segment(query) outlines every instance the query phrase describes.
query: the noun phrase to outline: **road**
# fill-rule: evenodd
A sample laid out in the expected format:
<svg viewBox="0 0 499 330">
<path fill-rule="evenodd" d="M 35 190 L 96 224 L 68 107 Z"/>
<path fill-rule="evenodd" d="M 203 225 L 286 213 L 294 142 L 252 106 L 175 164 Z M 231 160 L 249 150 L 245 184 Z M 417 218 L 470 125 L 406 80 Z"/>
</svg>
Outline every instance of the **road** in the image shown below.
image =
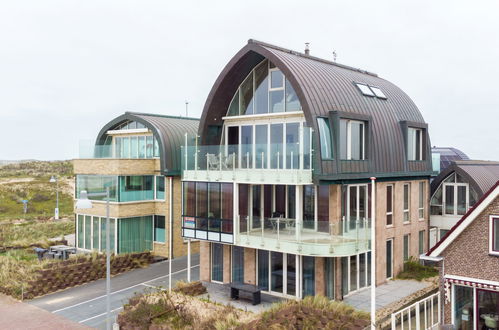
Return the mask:
<svg viewBox="0 0 499 330">
<path fill-rule="evenodd" d="M 105 329 L 106 321 L 106 311 L 105 278 L 93 282 L 31 300 L 29 303 L 43 309 L 77 322 L 94 328 Z M 168 260 L 153 264 L 146 268 L 133 270 L 111 278 L 111 306 L 113 323 L 118 313 L 122 310 L 123 304 L 127 303 L 128 299 L 138 293 L 146 292 L 168 287 Z M 187 280 L 187 257 L 180 257 L 172 260 L 172 287 L 178 280 Z M 199 280 L 199 254 L 193 254 L 191 266 L 191 281 Z"/>
</svg>

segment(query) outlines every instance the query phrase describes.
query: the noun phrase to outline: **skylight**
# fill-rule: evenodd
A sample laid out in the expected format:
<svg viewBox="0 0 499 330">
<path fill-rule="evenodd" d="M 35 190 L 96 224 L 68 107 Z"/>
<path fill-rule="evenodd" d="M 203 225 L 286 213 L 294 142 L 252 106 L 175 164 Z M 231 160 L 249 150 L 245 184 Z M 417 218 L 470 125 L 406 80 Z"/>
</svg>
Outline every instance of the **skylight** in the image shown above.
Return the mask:
<svg viewBox="0 0 499 330">
<path fill-rule="evenodd" d="M 384 94 L 380 88 L 361 83 L 355 83 L 355 84 L 359 89 L 362 93 L 363 95 L 376 97 L 382 99 L 387 99 L 386 95 Z"/>
<path fill-rule="evenodd" d="M 375 95 L 368 86 L 363 84 L 357 83 L 356 84 L 358 88 L 359 88 L 363 95 L 370 96 L 375 96 Z"/>
<path fill-rule="evenodd" d="M 370 86 L 370 88 L 378 98 L 386 99 L 387 98 L 383 92 L 377 87 Z"/>
</svg>

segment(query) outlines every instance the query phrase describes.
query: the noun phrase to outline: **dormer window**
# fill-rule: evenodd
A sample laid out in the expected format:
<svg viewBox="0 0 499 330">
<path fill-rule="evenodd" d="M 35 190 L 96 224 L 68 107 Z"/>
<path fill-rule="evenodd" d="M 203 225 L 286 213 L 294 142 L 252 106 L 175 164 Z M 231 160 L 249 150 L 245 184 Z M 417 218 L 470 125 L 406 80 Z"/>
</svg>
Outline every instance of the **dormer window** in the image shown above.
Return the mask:
<svg viewBox="0 0 499 330">
<path fill-rule="evenodd" d="M 346 119 L 340 119 L 340 158 L 343 160 L 362 160 L 366 159 L 365 155 L 366 143 L 365 133 L 366 129 L 366 123 L 362 121 Z"/>
<path fill-rule="evenodd" d="M 407 148 L 408 160 L 413 161 L 419 161 L 424 160 L 423 145 L 423 129 L 419 128 L 408 127 L 407 133 L 408 137 L 407 142 Z"/>
</svg>

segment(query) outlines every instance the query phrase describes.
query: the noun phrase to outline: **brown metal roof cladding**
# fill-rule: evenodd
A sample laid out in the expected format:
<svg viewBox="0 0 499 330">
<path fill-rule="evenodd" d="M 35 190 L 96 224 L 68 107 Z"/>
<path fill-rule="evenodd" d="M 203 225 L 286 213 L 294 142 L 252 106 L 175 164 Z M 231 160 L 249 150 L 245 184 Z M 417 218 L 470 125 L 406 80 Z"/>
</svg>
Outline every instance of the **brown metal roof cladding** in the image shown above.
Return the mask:
<svg viewBox="0 0 499 330">
<path fill-rule="evenodd" d="M 135 121 L 143 124 L 152 131 L 159 145 L 161 164 L 161 172 L 165 175 L 180 175 L 181 161 L 181 148 L 185 143 L 185 136 L 186 132 L 190 137 L 197 135 L 199 119 L 195 118 L 170 116 L 165 115 L 144 113 L 132 112 L 126 112 L 126 113 L 114 119 L 105 125 L 100 131 L 96 140 L 96 145 L 104 143 L 107 131 L 111 130 L 126 121 Z"/>
<path fill-rule="evenodd" d="M 426 133 L 424 146 L 425 162 L 407 162 L 404 125 L 425 128 L 427 132 L 427 126 L 420 112 L 414 103 L 400 88 L 370 72 L 340 64 L 254 40 L 249 40 L 247 45 L 240 50 L 228 63 L 215 82 L 206 101 L 200 123 L 199 134 L 203 144 L 216 144 L 220 142 L 220 135 L 213 137 L 213 132 L 220 134 L 221 130 L 212 128 L 223 124 L 222 117 L 226 115 L 229 104 L 238 87 L 257 63 L 267 58 L 283 72 L 298 94 L 307 123 L 314 129 L 315 141 L 319 141 L 316 117 L 331 117 L 335 113 L 342 117 L 360 117 L 369 118 L 368 160 L 365 165 L 353 164 L 358 170 L 348 168 L 348 161 L 322 161 L 318 153 L 320 149 L 316 144 L 314 177 L 322 180 L 362 179 L 372 176 L 385 177 L 430 176 L 431 170 L 430 141 Z M 356 82 L 380 88 L 388 99 L 365 96 L 357 89 Z M 334 154 L 338 155 L 339 141 L 335 137 Z M 333 126 L 333 132 L 338 128 Z"/>
<path fill-rule="evenodd" d="M 499 162 L 494 161 L 472 160 L 461 160 L 453 162 L 432 181 L 431 186 L 432 196 L 442 181 L 448 176 L 454 172 L 462 176 L 476 192 L 479 198 L 493 186 L 499 179 Z"/>
<path fill-rule="evenodd" d="M 458 149 L 451 147 L 438 147 L 434 146 L 431 151 L 433 152 L 431 153 L 436 153 L 440 154 L 440 171 L 442 171 L 447 167 L 454 161 L 459 160 L 469 160 L 469 158 L 465 153 Z"/>
</svg>

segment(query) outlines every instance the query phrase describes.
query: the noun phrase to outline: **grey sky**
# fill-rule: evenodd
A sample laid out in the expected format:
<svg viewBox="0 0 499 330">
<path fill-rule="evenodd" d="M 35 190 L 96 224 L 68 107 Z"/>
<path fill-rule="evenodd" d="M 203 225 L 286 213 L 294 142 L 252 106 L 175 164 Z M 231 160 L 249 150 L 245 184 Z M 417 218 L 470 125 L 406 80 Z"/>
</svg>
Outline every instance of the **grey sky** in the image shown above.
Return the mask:
<svg viewBox="0 0 499 330">
<path fill-rule="evenodd" d="M 311 54 L 331 59 L 333 49 L 338 53 L 338 62 L 375 72 L 398 85 L 415 101 L 429 125 L 432 145 L 458 147 L 472 158 L 499 160 L 499 98 L 497 78 L 499 74 L 499 18 L 499 3 L 495 1 L 268 1 L 92 1 L 2 0 L 0 8 L 0 159 L 65 159 L 77 157 L 79 140 L 92 140 L 104 124 L 125 111 L 149 112 L 176 115 L 184 114 L 184 100 L 189 100 L 190 116 L 200 116 L 206 97 L 219 73 L 232 56 L 252 38 L 300 51 L 304 49 L 304 42 L 310 42 Z"/>
</svg>

